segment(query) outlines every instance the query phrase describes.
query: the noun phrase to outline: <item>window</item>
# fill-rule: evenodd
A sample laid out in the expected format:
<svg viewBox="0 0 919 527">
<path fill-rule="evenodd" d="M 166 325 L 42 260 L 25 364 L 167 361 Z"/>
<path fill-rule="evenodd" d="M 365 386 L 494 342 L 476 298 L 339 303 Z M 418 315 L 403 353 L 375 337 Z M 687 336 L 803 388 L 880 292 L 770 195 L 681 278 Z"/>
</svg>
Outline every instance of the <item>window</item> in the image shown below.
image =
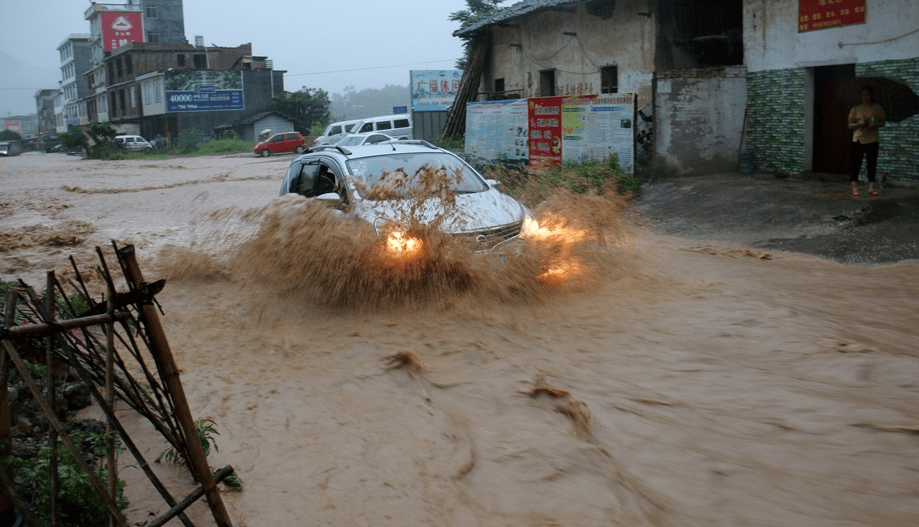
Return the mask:
<svg viewBox="0 0 919 527">
<path fill-rule="evenodd" d="M 132 58 L 130 55 L 126 55 L 128 56 L 125 56 L 125 66 L 127 75 L 132 75 L 133 73 L 133 69 Z"/>
<path fill-rule="evenodd" d="M 397 128 L 407 128 L 411 125 L 409 125 L 409 120 L 407 119 L 397 119 L 395 122 L 394 127 Z"/>
<path fill-rule="evenodd" d="M 207 59 L 205 54 L 194 54 L 193 57 L 194 69 L 207 69 Z"/>
<path fill-rule="evenodd" d="M 146 41 L 149 42 L 155 43 L 159 42 L 159 36 L 157 32 L 148 32 L 147 34 Z"/>
<path fill-rule="evenodd" d="M 156 103 L 160 103 L 162 99 L 162 94 L 163 86 L 160 82 L 156 82 L 154 86 L 154 102 Z"/>
<path fill-rule="evenodd" d="M 118 93 L 119 93 L 119 101 L 121 110 L 121 114 L 125 113 L 127 107 L 126 102 L 126 94 L 124 89 L 120 89 Z"/>
<path fill-rule="evenodd" d="M 499 79 L 495 79 L 494 82 L 494 92 L 498 94 L 503 93 L 505 90 L 505 82 L 503 78 Z"/>
<path fill-rule="evenodd" d="M 178 54 L 176 58 L 177 58 L 177 64 L 180 68 L 185 66 L 185 58 L 186 58 L 184 54 Z"/>
<path fill-rule="evenodd" d="M 378 130 L 388 130 L 392 128 L 392 124 L 391 121 L 379 121 L 376 128 Z"/>
<path fill-rule="evenodd" d="M 607 66 L 601 68 L 601 94 L 614 93 L 618 93 L 618 66 Z"/>
<path fill-rule="evenodd" d="M 555 96 L 555 69 L 551 70 L 543 70 L 539 72 L 540 76 L 539 87 L 539 96 Z"/>
<path fill-rule="evenodd" d="M 118 57 L 115 62 L 116 70 L 116 78 L 121 78 L 123 74 L 123 67 L 122 58 Z"/>
<path fill-rule="evenodd" d="M 145 12 L 145 16 L 148 18 L 157 18 L 157 8 L 154 4 L 154 6 L 147 6 Z"/>
<path fill-rule="evenodd" d="M 371 132 L 373 131 L 373 124 L 372 122 L 368 122 L 363 125 L 362 126 L 358 132 L 358 133 Z"/>
<path fill-rule="evenodd" d="M 134 86 L 130 86 L 130 105 L 133 109 L 137 107 L 136 94 L 136 90 Z"/>
</svg>

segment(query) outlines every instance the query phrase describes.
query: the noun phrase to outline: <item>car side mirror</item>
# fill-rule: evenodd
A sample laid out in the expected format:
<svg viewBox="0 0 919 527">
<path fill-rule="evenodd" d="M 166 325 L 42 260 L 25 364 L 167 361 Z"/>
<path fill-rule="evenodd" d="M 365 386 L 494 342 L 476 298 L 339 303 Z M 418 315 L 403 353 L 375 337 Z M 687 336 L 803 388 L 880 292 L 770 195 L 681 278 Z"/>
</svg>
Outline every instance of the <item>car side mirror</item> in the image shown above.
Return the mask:
<svg viewBox="0 0 919 527">
<path fill-rule="evenodd" d="M 338 202 L 341 198 L 337 193 L 333 192 L 327 192 L 316 197 L 315 199 L 323 201 Z"/>
</svg>

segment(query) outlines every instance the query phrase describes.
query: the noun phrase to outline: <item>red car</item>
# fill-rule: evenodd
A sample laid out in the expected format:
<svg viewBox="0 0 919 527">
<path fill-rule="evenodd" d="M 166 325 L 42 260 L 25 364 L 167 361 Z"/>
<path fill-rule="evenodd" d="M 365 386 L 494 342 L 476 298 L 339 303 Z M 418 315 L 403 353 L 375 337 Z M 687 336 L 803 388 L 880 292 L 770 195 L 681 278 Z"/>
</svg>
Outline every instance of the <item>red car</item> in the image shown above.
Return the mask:
<svg viewBox="0 0 919 527">
<path fill-rule="evenodd" d="M 264 157 L 270 156 L 272 154 L 290 152 L 294 151 L 299 154 L 306 150 L 305 144 L 305 140 L 301 134 L 296 132 L 287 132 L 283 133 L 274 134 L 265 141 L 258 144 L 254 147 L 254 152 Z"/>
</svg>

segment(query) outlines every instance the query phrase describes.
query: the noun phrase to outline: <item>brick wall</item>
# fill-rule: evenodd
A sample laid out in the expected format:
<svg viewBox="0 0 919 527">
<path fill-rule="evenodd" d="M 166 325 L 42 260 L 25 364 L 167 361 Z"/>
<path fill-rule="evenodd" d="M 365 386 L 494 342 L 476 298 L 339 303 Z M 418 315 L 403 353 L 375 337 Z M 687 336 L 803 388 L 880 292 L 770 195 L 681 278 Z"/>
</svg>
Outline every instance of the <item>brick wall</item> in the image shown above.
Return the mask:
<svg viewBox="0 0 919 527">
<path fill-rule="evenodd" d="M 755 154 L 758 167 L 762 170 L 772 170 L 788 172 L 798 172 L 803 170 L 805 154 L 805 71 L 801 69 L 782 69 L 747 73 L 747 97 L 748 105 L 746 150 Z"/>
<path fill-rule="evenodd" d="M 900 122 L 890 122 L 880 129 L 880 150 L 878 162 L 878 172 L 888 172 L 890 180 L 904 180 L 919 181 L 919 114 Z M 856 76 L 883 76 L 909 85 L 915 93 L 919 93 L 919 58 L 905 60 L 896 60 L 856 64 Z M 863 166 L 862 177 L 866 179 L 865 170 Z"/>
<path fill-rule="evenodd" d="M 747 82 L 748 106 L 746 151 L 755 154 L 759 169 L 792 172 L 804 171 L 805 157 L 805 125 L 806 113 L 805 90 L 805 68 L 760 71 L 748 73 Z M 881 142 L 878 171 L 887 172 L 890 180 L 902 180 L 919 181 L 919 114 L 897 123 L 891 122 L 880 130 Z M 908 84 L 914 92 L 919 93 L 919 58 L 904 60 L 896 60 L 856 64 L 856 76 L 883 76 Z M 861 178 L 866 179 L 864 165 Z"/>
</svg>

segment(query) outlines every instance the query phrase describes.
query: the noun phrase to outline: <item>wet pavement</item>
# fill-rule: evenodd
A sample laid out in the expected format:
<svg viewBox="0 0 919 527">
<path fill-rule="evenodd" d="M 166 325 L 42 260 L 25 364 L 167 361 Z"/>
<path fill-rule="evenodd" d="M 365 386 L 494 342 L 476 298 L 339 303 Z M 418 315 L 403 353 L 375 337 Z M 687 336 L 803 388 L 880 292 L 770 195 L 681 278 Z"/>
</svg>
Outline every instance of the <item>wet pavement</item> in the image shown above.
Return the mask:
<svg viewBox="0 0 919 527">
<path fill-rule="evenodd" d="M 657 233 L 687 238 L 739 242 L 758 248 L 806 253 L 848 264 L 880 264 L 919 259 L 919 185 L 911 182 L 890 182 L 883 186 L 878 197 L 867 197 L 867 182 L 861 185 L 862 196 L 852 197 L 847 179 L 841 176 L 814 174 L 795 174 L 785 177 L 764 173 L 749 175 L 726 173 L 702 177 L 677 177 L 643 181 L 638 207 Z"/>
</svg>

